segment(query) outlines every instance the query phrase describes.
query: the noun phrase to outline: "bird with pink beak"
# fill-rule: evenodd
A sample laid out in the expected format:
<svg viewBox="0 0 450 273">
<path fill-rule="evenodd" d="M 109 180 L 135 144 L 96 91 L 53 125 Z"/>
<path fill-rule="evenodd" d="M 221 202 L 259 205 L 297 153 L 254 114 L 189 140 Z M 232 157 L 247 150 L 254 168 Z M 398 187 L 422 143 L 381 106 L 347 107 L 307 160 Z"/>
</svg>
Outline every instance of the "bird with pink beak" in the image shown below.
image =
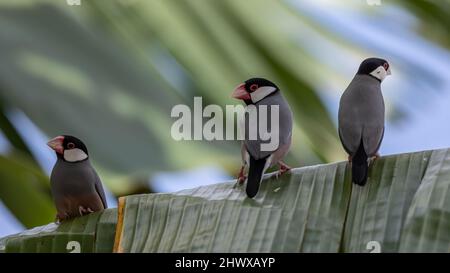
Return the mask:
<svg viewBox="0 0 450 273">
<path fill-rule="evenodd" d="M 267 150 L 260 148 L 268 140 L 262 139 L 260 135 L 255 139 L 251 139 L 246 135 L 241 147 L 242 165 L 237 179 L 239 184 L 243 183 L 247 180 L 246 192 L 248 197 L 253 198 L 258 192 L 263 175 L 268 168 L 277 164 L 280 165 L 279 174 L 282 174 L 290 169 L 282 160 L 284 156 L 288 153 L 291 143 L 293 122 L 292 112 L 287 102 L 284 98 L 279 89 L 273 82 L 263 78 L 252 78 L 237 86 L 233 92 L 231 97 L 244 101 L 246 105 L 247 112 L 250 107 L 254 108 L 259 119 L 262 109 L 266 109 L 265 113 L 270 113 L 272 107 L 278 108 L 278 120 L 276 120 L 278 127 L 277 133 L 278 141 L 276 148 Z M 246 132 L 254 131 L 259 132 L 259 122 L 251 122 L 247 116 L 243 122 Z M 272 118 L 267 118 L 267 123 L 264 127 L 274 129 L 271 125 Z"/>
<path fill-rule="evenodd" d="M 68 219 L 85 215 L 92 212 L 99 211 L 107 208 L 105 193 L 100 179 L 89 160 L 89 154 L 86 146 L 81 140 L 73 136 L 65 135 L 63 136 L 58 136 L 49 141 L 47 145 L 54 150 L 57 156 L 57 160 L 53 168 L 50 178 L 52 194 L 57 211 L 56 218 L 58 222 Z"/>
<path fill-rule="evenodd" d="M 47 144 L 50 148 L 52 148 L 55 152 L 59 154 L 63 154 L 64 150 L 63 145 L 64 140 L 64 136 L 58 136 L 50 140 Z"/>
<path fill-rule="evenodd" d="M 245 87 L 245 83 L 242 83 L 236 87 L 232 94 L 232 97 L 236 99 L 245 100 L 243 101 L 250 100 L 251 100 L 251 97 L 249 91 L 248 93 Z"/>
</svg>

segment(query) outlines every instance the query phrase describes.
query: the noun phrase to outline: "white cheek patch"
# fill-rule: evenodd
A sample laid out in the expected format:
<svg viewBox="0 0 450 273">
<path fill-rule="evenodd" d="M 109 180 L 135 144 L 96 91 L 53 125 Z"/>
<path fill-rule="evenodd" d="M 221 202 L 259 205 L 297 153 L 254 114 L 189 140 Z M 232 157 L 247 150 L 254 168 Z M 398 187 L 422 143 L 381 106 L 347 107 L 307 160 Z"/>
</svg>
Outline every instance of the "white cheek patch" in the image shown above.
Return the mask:
<svg viewBox="0 0 450 273">
<path fill-rule="evenodd" d="M 275 91 L 276 91 L 276 88 L 269 86 L 265 86 L 259 88 L 255 91 L 251 93 L 250 94 L 252 102 L 255 103 L 261 100 Z"/>
<path fill-rule="evenodd" d="M 89 157 L 88 156 L 83 150 L 76 148 L 74 149 L 64 150 L 64 159 L 69 162 L 76 162 L 84 160 Z"/>
<path fill-rule="evenodd" d="M 380 66 L 374 70 L 369 74 L 375 77 L 381 81 L 382 81 L 386 78 L 387 74 L 387 73 L 383 66 Z"/>
</svg>

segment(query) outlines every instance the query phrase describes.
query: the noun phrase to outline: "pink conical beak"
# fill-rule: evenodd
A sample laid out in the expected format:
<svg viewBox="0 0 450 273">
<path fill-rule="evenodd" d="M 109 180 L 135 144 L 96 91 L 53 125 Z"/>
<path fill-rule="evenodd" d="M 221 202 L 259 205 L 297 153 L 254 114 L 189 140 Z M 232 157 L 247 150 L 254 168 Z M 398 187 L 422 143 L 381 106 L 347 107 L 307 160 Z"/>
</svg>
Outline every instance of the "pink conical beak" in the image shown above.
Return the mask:
<svg viewBox="0 0 450 273">
<path fill-rule="evenodd" d="M 57 153 L 62 154 L 64 153 L 63 143 L 64 139 L 64 136 L 58 136 L 54 138 L 47 143 L 48 146 L 57 152 Z"/>
<path fill-rule="evenodd" d="M 249 100 L 251 99 L 250 95 L 245 89 L 245 84 L 243 83 L 236 87 L 232 94 L 232 97 L 237 99 L 244 100 Z"/>
</svg>

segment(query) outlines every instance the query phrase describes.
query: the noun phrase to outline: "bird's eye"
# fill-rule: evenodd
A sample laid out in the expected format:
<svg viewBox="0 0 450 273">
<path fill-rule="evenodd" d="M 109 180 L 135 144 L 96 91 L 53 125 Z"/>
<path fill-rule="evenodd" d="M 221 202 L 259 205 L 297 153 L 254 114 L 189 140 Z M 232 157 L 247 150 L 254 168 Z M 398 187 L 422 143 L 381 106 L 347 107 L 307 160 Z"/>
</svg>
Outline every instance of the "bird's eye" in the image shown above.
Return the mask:
<svg viewBox="0 0 450 273">
<path fill-rule="evenodd" d="M 256 91 L 258 89 L 258 85 L 257 84 L 253 84 L 250 86 L 250 90 L 252 91 Z"/>
<path fill-rule="evenodd" d="M 389 66 L 389 64 L 388 63 L 384 63 L 383 66 L 386 71 L 388 70 Z"/>
<path fill-rule="evenodd" d="M 75 148 L 75 144 L 71 142 L 70 141 L 67 145 L 68 150 L 69 149 L 71 149 Z"/>
</svg>

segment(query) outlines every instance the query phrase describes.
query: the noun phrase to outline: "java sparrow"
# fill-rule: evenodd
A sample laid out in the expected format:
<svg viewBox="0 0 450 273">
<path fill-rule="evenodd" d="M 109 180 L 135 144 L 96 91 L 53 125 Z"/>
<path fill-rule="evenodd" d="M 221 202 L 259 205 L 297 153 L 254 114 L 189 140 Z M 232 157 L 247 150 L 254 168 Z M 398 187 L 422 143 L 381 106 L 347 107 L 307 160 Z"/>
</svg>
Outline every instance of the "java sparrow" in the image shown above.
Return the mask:
<svg viewBox="0 0 450 273">
<path fill-rule="evenodd" d="M 107 208 L 105 195 L 101 181 L 95 170 L 90 163 L 88 151 L 85 145 L 82 141 L 75 137 L 67 135 L 57 136 L 46 144 L 55 151 L 57 156 L 57 160 L 53 168 L 50 179 L 51 185 L 51 191 L 57 211 L 56 221 L 61 221 L 91 213 L 91 212 L 100 211 Z"/>
<path fill-rule="evenodd" d="M 363 186 L 367 181 L 369 165 L 368 159 L 379 157 L 378 151 L 380 147 L 384 134 L 385 114 L 385 107 L 381 89 L 381 82 L 389 75 L 391 75 L 390 65 L 386 60 L 378 58 L 368 58 L 362 62 L 354 78 L 344 92 L 340 100 L 338 119 L 338 129 L 341 142 L 345 150 L 349 155 L 349 160 L 352 170 L 352 179 L 353 183 Z"/>
<path fill-rule="evenodd" d="M 260 137 L 254 138 L 250 137 L 249 131 L 254 130 L 258 133 L 260 124 L 258 122 L 251 122 L 247 115 L 241 123 L 245 129 L 246 135 L 243 140 L 241 150 L 242 162 L 242 166 L 238 176 L 238 183 L 241 184 L 247 179 L 246 193 L 248 197 L 253 198 L 258 192 L 264 172 L 270 167 L 279 164 L 279 175 L 291 169 L 282 160 L 289 150 L 291 143 L 293 121 L 292 112 L 287 102 L 277 86 L 271 81 L 261 78 L 252 78 L 237 86 L 232 95 L 233 98 L 239 99 L 244 101 L 246 105 L 246 112 L 251 108 L 257 112 L 258 120 L 261 118 L 262 108 L 267 108 L 267 126 L 273 130 L 277 126 L 272 126 L 270 117 L 271 113 L 271 106 L 277 106 L 278 112 L 278 120 L 275 120 L 278 126 L 277 134 L 278 140 L 277 145 L 270 149 L 262 148 L 261 144 L 267 143 L 266 139 Z M 244 174 L 246 169 L 248 169 L 248 178 Z"/>
</svg>

